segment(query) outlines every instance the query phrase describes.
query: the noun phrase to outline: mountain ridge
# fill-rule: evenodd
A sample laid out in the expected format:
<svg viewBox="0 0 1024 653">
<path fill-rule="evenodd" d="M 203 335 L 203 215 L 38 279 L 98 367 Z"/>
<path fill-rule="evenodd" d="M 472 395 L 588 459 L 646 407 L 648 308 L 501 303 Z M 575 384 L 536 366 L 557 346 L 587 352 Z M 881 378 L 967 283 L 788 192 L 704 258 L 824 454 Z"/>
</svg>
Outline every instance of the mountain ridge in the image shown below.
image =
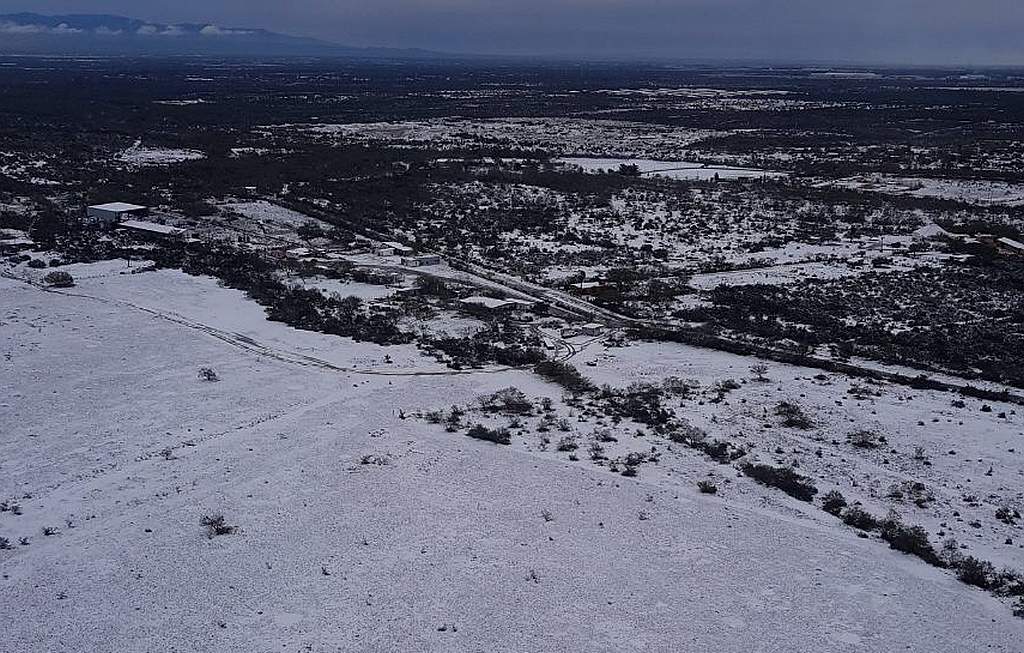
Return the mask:
<svg viewBox="0 0 1024 653">
<path fill-rule="evenodd" d="M 330 56 L 413 59 L 436 59 L 447 55 L 424 50 L 377 47 L 353 47 L 313 38 L 287 35 L 260 28 L 238 27 L 225 27 L 212 23 L 186 23 L 166 24 L 110 14 L 79 14 L 51 15 L 23 12 L 0 15 L 0 54 L 71 55 L 145 55 L 165 56 L 196 55 L 249 56 Z"/>
</svg>

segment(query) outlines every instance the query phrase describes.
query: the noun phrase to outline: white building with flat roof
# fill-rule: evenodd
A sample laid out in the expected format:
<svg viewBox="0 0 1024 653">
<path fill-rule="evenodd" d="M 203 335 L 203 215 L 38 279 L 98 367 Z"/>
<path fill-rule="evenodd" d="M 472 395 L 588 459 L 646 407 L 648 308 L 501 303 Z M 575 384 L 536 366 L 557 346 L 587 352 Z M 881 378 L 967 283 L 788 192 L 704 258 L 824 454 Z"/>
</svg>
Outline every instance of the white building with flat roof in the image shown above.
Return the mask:
<svg viewBox="0 0 1024 653">
<path fill-rule="evenodd" d="M 87 217 L 90 222 L 101 224 L 110 224 L 122 222 L 126 218 L 143 217 L 148 215 L 148 207 L 121 202 L 113 202 L 109 203 L 91 206 L 87 208 Z"/>
</svg>

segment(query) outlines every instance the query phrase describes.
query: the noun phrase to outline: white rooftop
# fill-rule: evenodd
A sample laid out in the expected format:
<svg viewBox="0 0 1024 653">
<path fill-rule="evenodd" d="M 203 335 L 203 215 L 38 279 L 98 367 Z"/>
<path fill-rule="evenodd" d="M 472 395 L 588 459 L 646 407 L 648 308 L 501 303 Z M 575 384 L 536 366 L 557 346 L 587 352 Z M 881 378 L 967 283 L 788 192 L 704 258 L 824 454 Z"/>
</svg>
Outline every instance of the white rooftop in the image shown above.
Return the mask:
<svg viewBox="0 0 1024 653">
<path fill-rule="evenodd" d="M 1011 247 L 1015 249 L 1024 250 L 1024 244 L 1017 240 L 1006 237 L 998 238 L 998 242 L 1006 246 Z"/>
<path fill-rule="evenodd" d="M 113 212 L 130 212 L 148 209 L 147 207 L 121 202 L 113 202 L 104 204 L 91 206 L 88 208 Z"/>
<path fill-rule="evenodd" d="M 473 296 L 461 300 L 461 303 L 465 305 L 479 306 L 490 309 L 496 309 L 505 307 L 510 305 L 509 300 L 498 299 L 481 296 Z"/>
<path fill-rule="evenodd" d="M 120 223 L 119 227 L 165 235 L 180 235 L 185 233 L 185 230 L 180 228 L 151 222 L 134 220 L 128 220 Z"/>
</svg>

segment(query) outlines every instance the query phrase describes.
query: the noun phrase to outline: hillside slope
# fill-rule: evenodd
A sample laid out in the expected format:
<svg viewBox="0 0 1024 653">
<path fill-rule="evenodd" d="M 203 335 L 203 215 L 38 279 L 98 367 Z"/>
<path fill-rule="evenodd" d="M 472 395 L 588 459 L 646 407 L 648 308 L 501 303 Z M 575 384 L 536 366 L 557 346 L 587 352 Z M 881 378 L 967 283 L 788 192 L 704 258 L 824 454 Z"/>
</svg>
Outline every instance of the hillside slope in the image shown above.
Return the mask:
<svg viewBox="0 0 1024 653">
<path fill-rule="evenodd" d="M 14 542 L 14 550 L 0 552 L 0 612 L 6 615 L 0 649 L 27 651 L 137 650 L 696 651 L 1018 651 L 1024 624 L 995 599 L 909 557 L 811 521 L 549 459 L 447 433 L 402 415 L 515 384 L 533 394 L 561 394 L 525 372 L 470 375 L 394 377 L 346 374 L 292 364 L 240 348 L 173 320 L 128 306 L 79 296 L 118 296 L 113 287 L 144 289 L 159 303 L 159 289 L 189 283 L 195 296 L 218 292 L 220 314 L 247 316 L 251 303 L 207 279 L 160 272 L 84 280 L 67 296 L 0 279 L 7 326 L 0 441 L 0 496 L 17 496 L 23 514 L 0 513 L 0 534 Z M 199 518 L 222 513 L 235 533 L 208 538 Z M 268 323 L 251 325 L 269 338 L 284 338 L 291 329 Z M 195 378 L 198 366 L 213 367 L 222 380 L 211 384 Z M 377 359 L 389 350 L 360 344 L 360 359 Z M 360 464 L 375 455 L 388 464 Z"/>
</svg>

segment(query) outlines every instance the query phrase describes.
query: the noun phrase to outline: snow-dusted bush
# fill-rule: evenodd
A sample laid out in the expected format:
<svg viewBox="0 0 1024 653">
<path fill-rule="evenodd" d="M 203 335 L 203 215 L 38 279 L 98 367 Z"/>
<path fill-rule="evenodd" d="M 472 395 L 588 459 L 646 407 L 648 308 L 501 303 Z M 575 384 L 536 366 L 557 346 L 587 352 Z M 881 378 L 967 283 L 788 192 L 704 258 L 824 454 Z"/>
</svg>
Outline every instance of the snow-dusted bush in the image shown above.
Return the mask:
<svg viewBox="0 0 1024 653">
<path fill-rule="evenodd" d="M 814 424 L 812 420 L 806 415 L 801 407 L 796 404 L 785 401 L 777 403 L 775 414 L 783 418 L 783 425 L 790 428 L 807 429 L 813 428 Z"/>
<path fill-rule="evenodd" d="M 698 488 L 701 493 L 708 494 L 716 494 L 718 489 L 716 485 L 708 480 L 703 480 L 698 482 Z"/>
<path fill-rule="evenodd" d="M 852 506 L 842 513 L 841 519 L 845 524 L 864 531 L 871 531 L 878 527 L 879 523 L 878 519 L 858 506 Z"/>
<path fill-rule="evenodd" d="M 46 284 L 52 287 L 61 288 L 66 288 L 73 287 L 75 283 L 72 275 L 64 271 L 54 271 L 47 274 L 43 279 Z"/>
<path fill-rule="evenodd" d="M 213 515 L 203 516 L 199 522 L 202 526 L 206 527 L 207 537 L 211 539 L 217 536 L 232 534 L 237 531 L 237 527 L 226 524 L 226 518 L 222 515 Z"/>
<path fill-rule="evenodd" d="M 499 429 L 492 429 L 482 425 L 478 424 L 468 430 L 467 435 L 472 438 L 491 442 L 503 445 L 511 445 L 511 436 L 508 430 L 503 428 Z"/>
<path fill-rule="evenodd" d="M 808 478 L 802 476 L 790 467 L 775 467 L 766 464 L 746 463 L 741 468 L 744 474 L 764 485 L 777 488 L 801 501 L 810 502 L 818 491 Z"/>
<path fill-rule="evenodd" d="M 822 499 L 822 509 L 832 515 L 839 516 L 843 508 L 847 507 L 847 502 L 844 496 L 838 490 L 832 490 L 824 495 Z"/>
</svg>

